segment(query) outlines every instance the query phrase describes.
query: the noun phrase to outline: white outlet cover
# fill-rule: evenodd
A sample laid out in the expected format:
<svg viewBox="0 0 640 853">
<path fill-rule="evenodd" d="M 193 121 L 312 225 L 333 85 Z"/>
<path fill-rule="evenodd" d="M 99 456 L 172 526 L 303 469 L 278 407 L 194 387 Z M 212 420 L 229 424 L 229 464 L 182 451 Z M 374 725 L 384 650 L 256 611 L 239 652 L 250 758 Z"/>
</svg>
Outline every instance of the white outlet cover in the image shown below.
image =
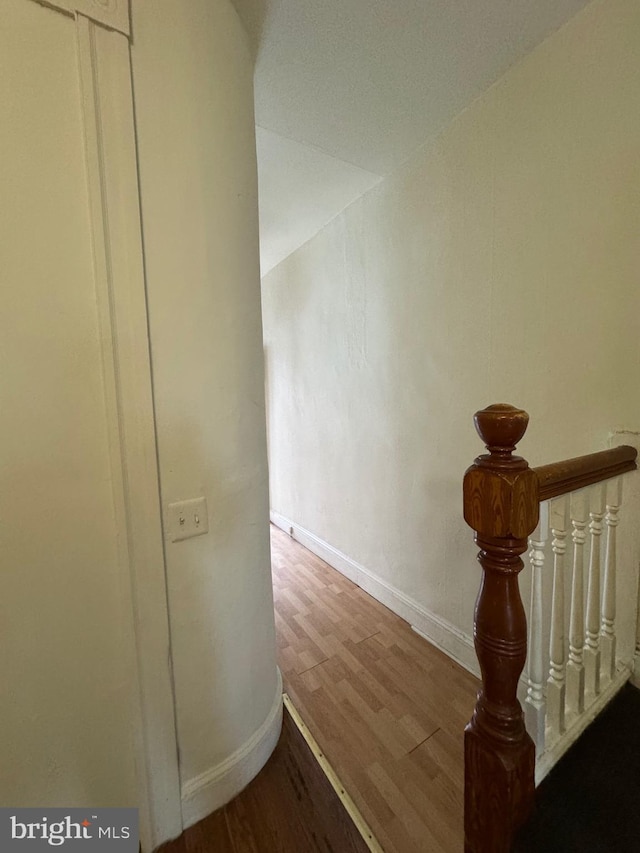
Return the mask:
<svg viewBox="0 0 640 853">
<path fill-rule="evenodd" d="M 207 505 L 204 497 L 168 504 L 168 530 L 170 542 L 176 542 L 207 533 L 209 529 Z"/>
</svg>

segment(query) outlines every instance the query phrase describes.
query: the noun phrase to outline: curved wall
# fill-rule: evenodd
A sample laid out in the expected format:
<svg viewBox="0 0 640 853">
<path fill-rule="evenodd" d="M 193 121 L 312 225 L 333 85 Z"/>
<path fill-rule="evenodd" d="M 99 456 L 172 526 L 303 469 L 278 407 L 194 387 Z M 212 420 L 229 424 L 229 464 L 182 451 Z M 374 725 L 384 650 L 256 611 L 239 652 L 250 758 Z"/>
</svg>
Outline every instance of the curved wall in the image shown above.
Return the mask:
<svg viewBox="0 0 640 853">
<path fill-rule="evenodd" d="M 202 496 L 208 500 L 209 534 L 172 544 L 165 535 L 166 560 L 184 821 L 188 826 L 236 794 L 263 765 L 277 740 L 281 716 L 281 687 L 276 667 L 268 530 L 268 500 L 258 250 L 257 196 L 251 54 L 236 12 L 226 0 L 139 0 L 133 3 L 133 72 L 155 405 L 163 510 L 171 502 Z"/>
</svg>

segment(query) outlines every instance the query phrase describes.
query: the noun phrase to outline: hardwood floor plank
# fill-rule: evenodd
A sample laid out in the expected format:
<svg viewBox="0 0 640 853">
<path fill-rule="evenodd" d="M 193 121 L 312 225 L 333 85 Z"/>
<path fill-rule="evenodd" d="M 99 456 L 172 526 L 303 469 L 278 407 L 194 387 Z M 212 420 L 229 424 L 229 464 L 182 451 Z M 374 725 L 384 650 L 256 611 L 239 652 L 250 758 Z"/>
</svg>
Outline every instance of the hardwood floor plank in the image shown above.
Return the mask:
<svg viewBox="0 0 640 853">
<path fill-rule="evenodd" d="M 414 807 L 406 795 L 407 785 L 405 781 L 400 789 L 388 773 L 393 766 L 393 762 L 384 767 L 376 762 L 368 768 L 368 774 L 372 782 L 382 796 L 390 804 L 396 815 L 401 816 L 403 826 L 412 842 L 406 853 L 423 850 L 428 851 L 442 849 L 432 832 L 430 826 L 434 821 L 428 813 L 423 817 Z"/>
<path fill-rule="evenodd" d="M 247 788 L 237 797 L 223 808 L 187 830 L 180 838 L 161 847 L 158 853 L 321 853 L 368 853 L 368 848 L 289 714 L 285 712 L 281 738 L 269 762 Z"/>
<path fill-rule="evenodd" d="M 284 533 L 274 528 L 272 532 L 272 559 L 278 628 L 289 641 L 279 646 L 286 690 L 384 849 L 386 853 L 461 853 L 463 846 L 463 729 L 473 710 L 479 681 L 413 631 L 409 625 Z M 327 657 L 302 673 L 291 666 L 290 638 L 301 637 L 301 630 L 316 649 L 325 650 Z"/>
<path fill-rule="evenodd" d="M 463 729 L 473 709 L 478 681 L 411 630 L 409 625 L 282 532 L 274 529 L 272 537 L 274 596 L 278 656 L 286 691 L 386 853 L 462 853 Z M 162 848 L 163 853 L 366 853 L 367 847 L 291 719 L 286 714 L 282 737 L 269 763 L 239 797 Z"/>
</svg>

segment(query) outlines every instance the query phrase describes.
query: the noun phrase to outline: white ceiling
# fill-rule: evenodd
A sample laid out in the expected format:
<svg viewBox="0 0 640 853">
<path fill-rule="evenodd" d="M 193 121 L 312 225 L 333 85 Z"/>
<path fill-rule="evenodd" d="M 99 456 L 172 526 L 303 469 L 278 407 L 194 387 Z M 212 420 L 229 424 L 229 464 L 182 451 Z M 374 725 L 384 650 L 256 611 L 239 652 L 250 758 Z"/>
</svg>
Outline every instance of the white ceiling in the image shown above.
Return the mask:
<svg viewBox="0 0 640 853">
<path fill-rule="evenodd" d="M 234 0 L 256 44 L 255 95 L 260 199 L 262 275 L 313 235 L 350 202 L 409 157 L 412 152 L 435 135 L 513 64 L 583 7 L 588 0 Z"/>
</svg>

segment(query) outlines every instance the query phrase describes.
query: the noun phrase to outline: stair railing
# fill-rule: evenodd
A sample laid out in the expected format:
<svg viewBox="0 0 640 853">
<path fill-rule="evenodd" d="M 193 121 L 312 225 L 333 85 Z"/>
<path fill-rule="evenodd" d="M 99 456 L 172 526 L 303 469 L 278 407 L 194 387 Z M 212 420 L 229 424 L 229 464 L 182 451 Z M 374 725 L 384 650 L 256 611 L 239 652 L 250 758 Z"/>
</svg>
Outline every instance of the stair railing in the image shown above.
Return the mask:
<svg viewBox="0 0 640 853">
<path fill-rule="evenodd" d="M 529 649 L 525 679 L 521 687 L 526 725 L 536 744 L 536 783 L 539 783 L 597 714 L 603 709 L 633 673 L 638 606 L 635 594 L 639 553 L 637 532 L 628 510 L 638 514 L 640 508 L 632 490 L 630 507 L 622 512 L 623 474 L 636 468 L 636 448 L 625 446 L 536 469 L 541 502 L 539 524 L 529 540 L 532 588 L 529 616 Z M 624 519 L 632 524 L 622 525 L 622 545 L 635 538 L 631 548 L 619 553 L 619 523 Z M 626 594 L 618 595 L 618 586 Z M 622 612 L 618 614 L 618 598 Z"/>
<path fill-rule="evenodd" d="M 474 640 L 483 680 L 472 719 L 465 730 L 465 852 L 470 853 L 508 853 L 519 828 L 526 822 L 534 807 L 535 785 L 587 723 L 586 713 L 605 701 L 604 683 L 611 695 L 632 673 L 631 665 L 616 675 L 616 531 L 621 494 L 621 475 L 636 468 L 636 448 L 625 446 L 533 469 L 513 451 L 525 433 L 529 419 L 526 411 L 501 403 L 475 413 L 475 426 L 489 452 L 477 458 L 464 477 L 464 518 L 475 533 L 483 574 L 474 616 Z M 528 550 L 532 572 L 528 660 L 527 655 L 527 622 L 517 579 L 524 565 L 521 556 Z M 543 632 L 543 581 L 547 552 L 553 568 L 548 633 Z M 518 698 L 520 678 L 527 663 L 525 714 Z M 572 546 L 572 572 L 567 574 L 566 553 L 569 538 Z M 585 584 L 585 541 L 589 557 Z M 564 628 L 569 615 L 569 631 Z"/>
</svg>

